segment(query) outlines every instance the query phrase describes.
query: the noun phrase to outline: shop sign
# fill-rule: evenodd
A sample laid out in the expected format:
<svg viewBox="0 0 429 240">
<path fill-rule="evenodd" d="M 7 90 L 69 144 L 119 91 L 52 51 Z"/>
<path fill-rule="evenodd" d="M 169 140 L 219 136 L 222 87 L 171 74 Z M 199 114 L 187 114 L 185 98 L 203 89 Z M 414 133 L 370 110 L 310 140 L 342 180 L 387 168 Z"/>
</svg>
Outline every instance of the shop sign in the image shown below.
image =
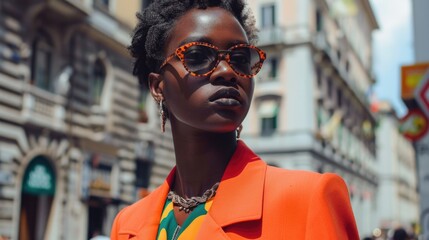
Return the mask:
<svg viewBox="0 0 429 240">
<path fill-rule="evenodd" d="M 420 106 L 422 110 L 426 115 L 429 119 L 429 69 L 420 82 L 419 86 L 416 88 L 415 93 L 416 99 Z"/>
<path fill-rule="evenodd" d="M 110 169 L 105 169 L 107 168 L 102 169 L 98 168 L 94 169 L 93 168 L 91 174 L 90 191 L 92 192 L 96 191 L 99 192 L 103 192 L 109 194 L 110 194 L 111 182 L 111 166 Z"/>
<path fill-rule="evenodd" d="M 25 175 L 24 173 L 23 190 L 21 190 L 25 193 L 36 195 L 54 195 L 55 191 L 55 175 L 52 167 L 49 162 L 45 157 L 39 156 L 32 160 L 26 170 Z"/>
<path fill-rule="evenodd" d="M 409 110 L 405 117 L 403 117 L 400 121 L 400 131 L 405 137 L 411 141 L 416 141 L 423 137 L 428 132 L 429 126 L 428 119 L 423 112 L 419 109 L 412 109 L 414 110 Z"/>
<path fill-rule="evenodd" d="M 95 154 L 90 155 L 90 165 L 91 163 L 90 176 L 89 191 L 90 195 L 94 195 L 106 197 L 110 197 L 111 195 L 110 190 L 111 192 L 111 178 L 112 166 L 110 163 L 109 158 L 100 154 Z"/>
<path fill-rule="evenodd" d="M 421 80 L 425 74 L 429 69 L 429 62 L 425 63 L 421 63 L 413 65 L 406 66 L 402 66 L 401 69 L 401 96 L 403 100 L 410 100 L 415 98 L 414 94 L 415 90 L 418 86 Z"/>
</svg>

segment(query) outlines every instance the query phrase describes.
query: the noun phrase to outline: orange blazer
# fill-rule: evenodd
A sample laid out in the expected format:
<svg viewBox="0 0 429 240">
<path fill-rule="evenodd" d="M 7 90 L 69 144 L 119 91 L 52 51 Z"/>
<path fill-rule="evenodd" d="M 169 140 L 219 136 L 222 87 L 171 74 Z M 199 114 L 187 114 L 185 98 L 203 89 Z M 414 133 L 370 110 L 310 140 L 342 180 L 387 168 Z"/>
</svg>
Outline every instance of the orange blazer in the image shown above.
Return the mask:
<svg viewBox="0 0 429 240">
<path fill-rule="evenodd" d="M 283 239 L 300 240 L 330 240 L 334 239 L 345 240 L 349 239 L 354 240 L 359 239 L 346 185 L 340 177 L 332 173 L 321 174 L 312 172 L 282 169 L 269 166 L 250 150 L 242 141 L 238 141 L 238 146 L 226 169 L 211 208 L 206 216 L 196 239 L 200 240 L 253 239 L 279 240 Z M 113 224 L 111 235 L 111 240 L 155 240 L 164 204 L 175 174 L 174 168 L 163 184 L 148 196 L 121 211 L 117 216 Z"/>
</svg>

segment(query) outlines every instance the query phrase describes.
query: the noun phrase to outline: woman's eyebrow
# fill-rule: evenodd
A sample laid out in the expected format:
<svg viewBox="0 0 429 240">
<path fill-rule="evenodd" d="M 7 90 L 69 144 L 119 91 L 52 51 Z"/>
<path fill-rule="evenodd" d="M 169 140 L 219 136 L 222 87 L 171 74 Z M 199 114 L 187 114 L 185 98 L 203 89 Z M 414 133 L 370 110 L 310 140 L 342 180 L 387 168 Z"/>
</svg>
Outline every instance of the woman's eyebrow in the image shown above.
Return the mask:
<svg viewBox="0 0 429 240">
<path fill-rule="evenodd" d="M 179 47 L 185 44 L 192 42 L 201 42 L 208 43 L 214 45 L 212 39 L 204 36 L 198 36 L 192 37 L 193 36 L 189 37 L 180 42 L 178 46 L 176 47 Z M 240 44 L 248 44 L 248 42 L 244 40 L 233 40 L 229 42 L 228 43 L 227 47 L 229 48 L 235 45 Z"/>
<path fill-rule="evenodd" d="M 213 41 L 210 38 L 201 36 L 197 37 L 191 37 L 193 36 L 189 37 L 180 42 L 178 47 L 179 47 L 185 44 L 192 42 L 203 42 L 212 44 Z"/>
</svg>

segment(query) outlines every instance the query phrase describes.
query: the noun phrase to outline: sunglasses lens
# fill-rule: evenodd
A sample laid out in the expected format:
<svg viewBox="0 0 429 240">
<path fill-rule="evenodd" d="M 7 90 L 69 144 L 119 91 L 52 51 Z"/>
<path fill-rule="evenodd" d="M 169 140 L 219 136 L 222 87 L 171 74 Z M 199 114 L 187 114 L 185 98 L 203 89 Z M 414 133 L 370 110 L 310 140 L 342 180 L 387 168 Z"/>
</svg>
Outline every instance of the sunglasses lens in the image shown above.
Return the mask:
<svg viewBox="0 0 429 240">
<path fill-rule="evenodd" d="M 187 49 L 184 53 L 184 62 L 189 71 L 200 75 L 204 74 L 212 70 L 216 64 L 217 52 L 215 49 L 205 46 L 200 45 L 196 45 Z"/>
<path fill-rule="evenodd" d="M 232 67 L 237 71 L 243 74 L 248 75 L 253 75 L 257 74 L 260 69 L 261 65 L 260 64 L 260 57 L 259 52 L 255 49 L 250 47 L 242 46 L 244 47 L 239 47 L 235 48 L 231 51 L 230 58 L 230 62 Z"/>
</svg>

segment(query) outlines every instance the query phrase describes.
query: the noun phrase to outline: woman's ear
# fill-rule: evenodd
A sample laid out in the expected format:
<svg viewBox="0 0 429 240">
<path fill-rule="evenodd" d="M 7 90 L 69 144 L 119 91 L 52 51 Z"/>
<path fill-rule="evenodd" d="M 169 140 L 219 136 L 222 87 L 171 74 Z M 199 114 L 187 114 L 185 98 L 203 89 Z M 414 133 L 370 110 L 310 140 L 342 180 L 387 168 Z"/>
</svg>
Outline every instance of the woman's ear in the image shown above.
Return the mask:
<svg viewBox="0 0 429 240">
<path fill-rule="evenodd" d="M 148 77 L 149 81 L 149 87 L 151 94 L 153 97 L 157 102 L 162 101 L 160 100 L 164 98 L 163 93 L 163 91 L 164 83 L 160 74 L 151 72 Z"/>
</svg>

